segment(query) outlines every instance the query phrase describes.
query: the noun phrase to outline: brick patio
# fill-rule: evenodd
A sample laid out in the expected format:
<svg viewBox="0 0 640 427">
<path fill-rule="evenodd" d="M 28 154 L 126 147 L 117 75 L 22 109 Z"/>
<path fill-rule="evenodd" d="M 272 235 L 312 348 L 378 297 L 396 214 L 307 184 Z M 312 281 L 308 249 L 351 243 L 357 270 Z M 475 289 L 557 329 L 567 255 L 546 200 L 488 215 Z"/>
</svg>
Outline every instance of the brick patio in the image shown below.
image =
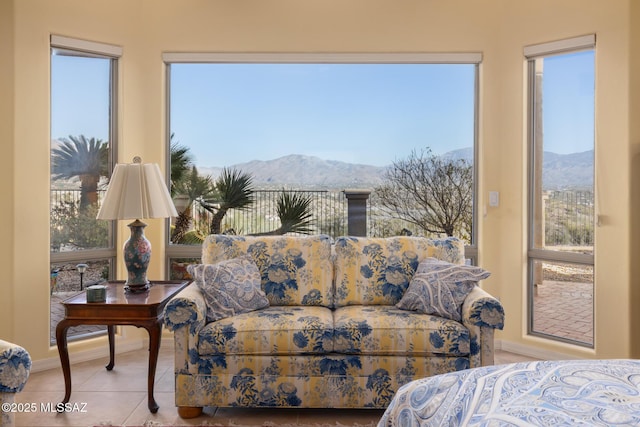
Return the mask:
<svg viewBox="0 0 640 427">
<path fill-rule="evenodd" d="M 77 294 L 79 292 L 55 292 L 51 295 L 50 304 L 51 321 L 50 324 L 50 342 L 55 344 L 56 327 L 58 323 L 64 316 L 64 308 L 61 302 L 70 297 Z M 77 326 L 69 328 L 67 335 L 67 339 L 71 341 L 87 334 L 94 334 L 100 332 L 106 332 L 106 326 Z"/>
<path fill-rule="evenodd" d="M 534 331 L 593 345 L 593 284 L 562 281 L 555 281 L 545 280 L 537 287 L 537 291 L 534 297 Z"/>
</svg>

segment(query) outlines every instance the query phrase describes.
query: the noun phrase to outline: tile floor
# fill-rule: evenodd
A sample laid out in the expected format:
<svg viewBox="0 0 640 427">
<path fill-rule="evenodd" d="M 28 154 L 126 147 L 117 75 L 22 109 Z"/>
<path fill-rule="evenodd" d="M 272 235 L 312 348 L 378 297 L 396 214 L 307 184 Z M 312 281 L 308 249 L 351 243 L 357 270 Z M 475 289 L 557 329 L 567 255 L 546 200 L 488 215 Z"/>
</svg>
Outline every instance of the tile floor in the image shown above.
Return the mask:
<svg viewBox="0 0 640 427">
<path fill-rule="evenodd" d="M 383 410 L 348 410 L 326 409 L 311 410 L 293 409 L 270 409 L 205 408 L 203 415 L 195 419 L 185 420 L 178 417 L 174 402 L 173 349 L 171 340 L 164 340 L 159 357 L 156 377 L 155 396 L 160 408 L 157 414 L 148 412 L 147 403 L 146 382 L 148 353 L 146 349 L 116 355 L 115 368 L 110 372 L 103 368 L 109 358 L 72 364 L 72 388 L 71 403 L 75 405 L 72 409 L 86 412 L 55 413 L 47 410 L 47 405 L 54 406 L 64 397 L 64 381 L 61 368 L 32 373 L 24 390 L 16 396 L 16 402 L 33 405 L 38 409 L 31 413 L 18 413 L 15 418 L 16 426 L 42 427 L 65 426 L 84 427 L 110 424 L 122 426 L 163 425 L 203 425 L 220 424 L 259 425 L 268 420 L 274 424 L 324 423 L 350 425 L 375 423 L 382 416 Z M 496 363 L 509 363 L 533 359 L 499 350 L 496 354 Z"/>
</svg>

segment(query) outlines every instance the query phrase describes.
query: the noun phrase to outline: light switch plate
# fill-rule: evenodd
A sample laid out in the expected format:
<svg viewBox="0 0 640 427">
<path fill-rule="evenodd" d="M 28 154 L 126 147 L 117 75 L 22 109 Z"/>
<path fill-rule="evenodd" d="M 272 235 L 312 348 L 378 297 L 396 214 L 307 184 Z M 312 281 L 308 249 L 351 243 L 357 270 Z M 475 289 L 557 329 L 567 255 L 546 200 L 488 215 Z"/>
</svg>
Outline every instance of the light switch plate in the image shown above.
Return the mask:
<svg viewBox="0 0 640 427">
<path fill-rule="evenodd" d="M 489 194 L 489 206 L 492 207 L 498 207 L 499 205 L 499 192 L 495 191 L 490 191 Z"/>
</svg>

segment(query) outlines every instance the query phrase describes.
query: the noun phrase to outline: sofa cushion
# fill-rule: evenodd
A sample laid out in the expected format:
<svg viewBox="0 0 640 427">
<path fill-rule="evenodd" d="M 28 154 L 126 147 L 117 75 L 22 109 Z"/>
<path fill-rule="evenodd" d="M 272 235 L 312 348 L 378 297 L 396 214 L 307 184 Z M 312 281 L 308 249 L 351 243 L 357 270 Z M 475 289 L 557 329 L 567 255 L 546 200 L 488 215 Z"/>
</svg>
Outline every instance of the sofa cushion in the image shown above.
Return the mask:
<svg viewBox="0 0 640 427">
<path fill-rule="evenodd" d="M 432 314 L 461 322 L 461 306 L 467 296 L 480 280 L 486 279 L 491 273 L 477 266 L 453 264 L 432 258 L 428 258 L 420 263 L 416 273 L 410 282 L 409 287 L 400 301 L 396 306 L 401 309 L 412 310 L 427 314 Z"/>
<path fill-rule="evenodd" d="M 213 321 L 266 307 L 270 304 L 260 286 L 260 275 L 257 267 L 251 257 L 243 256 L 238 258 L 222 261 L 213 265 L 207 264 L 189 265 L 187 269 L 200 289 L 205 299 L 207 307 L 207 321 Z"/>
<path fill-rule="evenodd" d="M 257 354 L 267 355 L 312 353 L 317 354 L 327 353 L 333 351 L 333 319 L 331 309 L 317 306 L 281 306 L 279 307 L 269 307 L 255 312 L 242 314 L 207 324 L 199 333 L 199 347 L 198 351 L 200 355 L 233 354 Z"/>
<path fill-rule="evenodd" d="M 176 405 L 187 406 L 194 404 L 193 399 L 202 399 L 201 404 L 208 406 L 245 406 L 264 407 L 283 406 L 373 408 L 383 408 L 387 406 L 398 388 L 409 381 L 434 375 L 469 368 L 468 357 L 444 357 L 439 355 L 430 357 L 335 354 L 313 354 L 280 356 L 262 355 L 231 355 L 200 358 L 198 374 L 192 376 L 176 375 Z"/>
<path fill-rule="evenodd" d="M 339 237 L 335 244 L 335 263 L 336 277 L 335 306 L 342 306 L 362 304 L 367 305 L 396 305 L 404 294 L 420 262 L 430 256 L 456 264 L 464 264 L 464 243 L 457 238 L 435 239 L 407 236 L 400 236 L 388 238 Z"/>
<path fill-rule="evenodd" d="M 331 238 L 325 235 L 307 236 L 245 236 L 209 235 L 203 245 L 202 262 L 210 264 L 247 254 L 252 256 L 261 274 L 261 285 L 271 305 L 331 306 L 333 302 L 333 269 L 331 257 Z"/>
<path fill-rule="evenodd" d="M 438 354 L 450 356 L 467 356 L 470 352 L 470 337 L 468 329 L 461 324 L 444 318 L 401 310 L 391 306 L 348 306 L 335 309 L 334 315 L 334 351 L 338 353 L 359 354 L 413 355 L 420 356 Z"/>
</svg>

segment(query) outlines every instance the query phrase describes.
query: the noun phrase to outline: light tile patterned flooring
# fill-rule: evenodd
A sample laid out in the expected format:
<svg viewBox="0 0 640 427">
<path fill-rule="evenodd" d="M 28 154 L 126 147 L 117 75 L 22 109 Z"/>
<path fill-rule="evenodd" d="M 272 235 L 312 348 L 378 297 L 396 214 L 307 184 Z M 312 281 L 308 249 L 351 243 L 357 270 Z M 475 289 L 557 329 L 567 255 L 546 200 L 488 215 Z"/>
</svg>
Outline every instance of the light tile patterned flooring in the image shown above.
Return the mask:
<svg viewBox="0 0 640 427">
<path fill-rule="evenodd" d="M 71 403 L 86 404 L 86 412 L 59 413 L 42 411 L 42 405 L 56 405 L 64 396 L 64 381 L 61 368 L 32 373 L 24 390 L 16 395 L 16 402 L 34 404 L 37 408 L 36 412 L 16 414 L 16 426 L 43 427 L 63 426 L 82 427 L 104 425 L 108 422 L 120 426 L 160 425 L 206 425 L 217 424 L 260 425 L 267 420 L 275 425 L 310 423 L 324 423 L 350 425 L 376 423 L 382 415 L 383 410 L 349 410 L 327 409 L 308 410 L 300 409 L 254 409 L 206 408 L 203 415 L 195 419 L 183 420 L 178 417 L 174 401 L 173 347 L 171 339 L 164 339 L 160 353 L 156 375 L 155 396 L 160 408 L 157 414 L 148 412 L 146 386 L 148 351 L 144 349 L 116 355 L 115 368 L 109 372 L 103 367 L 108 361 L 107 348 L 103 359 L 73 364 L 71 369 L 72 377 L 72 388 Z M 533 359 L 497 350 L 496 364 L 524 361 Z"/>
</svg>

